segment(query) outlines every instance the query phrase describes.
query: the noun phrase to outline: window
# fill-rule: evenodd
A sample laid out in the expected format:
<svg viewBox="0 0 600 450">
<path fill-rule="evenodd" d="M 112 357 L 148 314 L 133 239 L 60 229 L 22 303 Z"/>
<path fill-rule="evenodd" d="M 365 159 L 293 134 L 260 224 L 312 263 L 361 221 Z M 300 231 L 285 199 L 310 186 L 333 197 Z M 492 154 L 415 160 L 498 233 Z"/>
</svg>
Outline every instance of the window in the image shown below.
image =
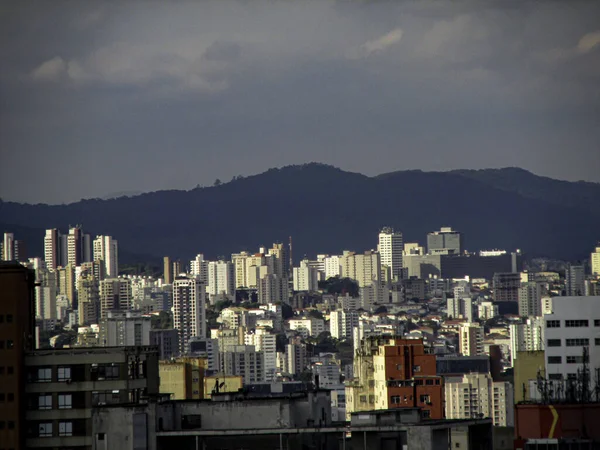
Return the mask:
<svg viewBox="0 0 600 450">
<path fill-rule="evenodd" d="M 361 395 L 360 398 L 360 403 L 367 403 L 367 399 L 366 395 Z"/>
<path fill-rule="evenodd" d="M 95 380 L 115 379 L 119 379 L 119 366 L 109 365 L 103 365 L 93 364 L 91 368 L 92 376 L 92 380 L 97 381 Z"/>
<path fill-rule="evenodd" d="M 6 322 L 8 323 L 12 323 L 13 321 L 13 315 L 11 314 L 7 314 L 6 317 Z"/>
<path fill-rule="evenodd" d="M 14 347 L 14 341 L 12 340 L 7 340 L 6 343 L 6 348 L 9 349 L 13 349 Z"/>
<path fill-rule="evenodd" d="M 584 360 L 583 356 L 567 356 L 566 359 L 567 364 L 583 364 Z"/>
<path fill-rule="evenodd" d="M 550 379 L 548 380 L 562 380 L 562 375 L 560 374 L 549 374 L 548 378 Z"/>
<path fill-rule="evenodd" d="M 419 401 L 422 403 L 429 403 L 430 401 L 430 396 L 426 394 L 421 394 L 419 397 Z"/>
<path fill-rule="evenodd" d="M 71 422 L 59 422 L 59 436 L 72 436 L 73 434 L 73 423 Z"/>
<path fill-rule="evenodd" d="M 391 403 L 394 404 L 400 404 L 401 400 L 399 399 L 402 397 L 398 396 L 391 396 Z"/>
<path fill-rule="evenodd" d="M 594 326 L 596 327 L 600 327 L 600 319 L 595 319 L 594 322 Z"/>
<path fill-rule="evenodd" d="M 40 423 L 38 429 L 39 430 L 38 435 L 40 437 L 52 437 L 53 433 L 52 432 L 52 424 L 53 423 L 50 422 L 46 423 Z"/>
<path fill-rule="evenodd" d="M 8 421 L 7 423 L 7 427 L 10 431 L 11 430 L 15 428 L 15 422 L 13 421 Z"/>
<path fill-rule="evenodd" d="M 5 423 L 4 421 L 0 421 L 0 430 L 3 430 L 5 427 Z"/>
<path fill-rule="evenodd" d="M 58 367 L 58 381 L 63 381 L 70 380 L 71 378 L 71 368 L 69 367 Z"/>
<path fill-rule="evenodd" d="M 588 327 L 589 325 L 589 321 L 587 320 L 566 320 L 565 322 L 565 326 L 568 327 Z"/>
<path fill-rule="evenodd" d="M 420 365 L 415 365 L 413 370 L 415 373 L 420 372 L 421 372 L 421 368 Z"/>
<path fill-rule="evenodd" d="M 548 339 L 548 341 L 547 343 L 548 347 L 560 347 L 561 345 L 561 339 Z"/>
<path fill-rule="evenodd" d="M 600 346 L 600 338 L 595 338 L 595 344 L 596 346 Z"/>
<path fill-rule="evenodd" d="M 426 381 L 426 385 L 432 385 L 434 384 L 434 380 L 430 379 L 429 379 L 427 380 Z"/>
<path fill-rule="evenodd" d="M 566 346 L 568 347 L 581 346 L 585 346 L 589 345 L 589 339 L 585 338 L 574 338 L 572 339 L 566 339 Z"/>
<path fill-rule="evenodd" d="M 37 381 L 40 382 L 50 382 L 51 380 L 51 368 L 39 368 L 38 370 L 37 377 Z"/>
<path fill-rule="evenodd" d="M 14 372 L 14 367 L 12 366 L 8 366 L 7 369 L 7 375 L 12 375 Z"/>
<path fill-rule="evenodd" d="M 0 324 L 4 322 L 4 316 L 2 315 L 0 315 Z"/>
<path fill-rule="evenodd" d="M 52 396 L 48 394 L 49 395 L 40 395 L 38 398 L 38 409 L 43 410 L 52 409 Z"/>
<path fill-rule="evenodd" d="M 0 366 L 0 375 L 4 375 L 5 369 L 4 367 Z"/>
<path fill-rule="evenodd" d="M 547 322 L 546 324 L 547 328 L 560 328 L 560 320 L 547 320 Z"/>
<path fill-rule="evenodd" d="M 561 364 L 562 362 L 562 357 L 560 356 L 549 356 L 548 359 L 548 364 Z"/>
<path fill-rule="evenodd" d="M 70 394 L 59 394 L 58 397 L 58 408 L 61 409 L 71 409 L 72 407 L 72 395 Z"/>
<path fill-rule="evenodd" d="M 423 410 L 422 413 L 422 417 L 425 418 L 430 418 L 431 416 L 431 411 L 429 410 Z"/>
<path fill-rule="evenodd" d="M 9 402 L 13 402 L 14 400 L 14 393 L 8 393 L 7 396 L 7 401 Z"/>
<path fill-rule="evenodd" d="M 396 370 L 401 371 L 402 369 L 402 364 L 397 364 L 396 369 Z"/>
<path fill-rule="evenodd" d="M 5 395 L 4 393 L 0 393 L 0 402 L 4 402 L 5 400 Z"/>
</svg>

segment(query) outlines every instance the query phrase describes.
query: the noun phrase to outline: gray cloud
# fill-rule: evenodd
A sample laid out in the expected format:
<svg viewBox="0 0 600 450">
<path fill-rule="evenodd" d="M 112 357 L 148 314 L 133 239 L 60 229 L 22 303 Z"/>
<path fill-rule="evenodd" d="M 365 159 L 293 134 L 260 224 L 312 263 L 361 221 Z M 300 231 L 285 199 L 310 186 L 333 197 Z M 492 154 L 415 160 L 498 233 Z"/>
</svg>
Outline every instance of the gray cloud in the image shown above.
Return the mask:
<svg viewBox="0 0 600 450">
<path fill-rule="evenodd" d="M 248 2 L 108 3 L 17 3 L 0 16 L 0 153 L 0 191 L 3 198 L 27 201 L 69 202 L 82 197 L 101 197 L 111 192 L 184 188 L 287 164 L 317 160 L 369 174 L 408 168 L 439 170 L 467 167 L 498 167 L 514 165 L 557 178 L 600 181 L 600 129 L 600 30 L 596 19 L 600 14 L 598 2 L 471 2 Z"/>
</svg>

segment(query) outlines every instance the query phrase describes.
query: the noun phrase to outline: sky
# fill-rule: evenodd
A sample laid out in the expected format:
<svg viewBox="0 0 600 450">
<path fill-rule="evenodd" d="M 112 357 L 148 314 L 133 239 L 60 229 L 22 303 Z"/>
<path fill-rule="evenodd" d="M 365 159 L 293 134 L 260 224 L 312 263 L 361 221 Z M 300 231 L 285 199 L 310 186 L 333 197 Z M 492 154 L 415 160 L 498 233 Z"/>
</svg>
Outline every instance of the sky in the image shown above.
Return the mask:
<svg viewBox="0 0 600 450">
<path fill-rule="evenodd" d="M 521 167 L 540 175 L 561 179 L 600 181 L 600 1 L 462 1 L 306 1 L 302 0 L 159 2 L 115 1 L 55 2 L 2 2 L 0 8 L 0 198 L 29 203 L 62 203 L 117 194 L 212 185 L 216 178 L 226 181 L 235 176 L 259 173 L 273 167 L 316 161 L 369 175 L 408 169 L 439 171 L 464 168 Z"/>
</svg>

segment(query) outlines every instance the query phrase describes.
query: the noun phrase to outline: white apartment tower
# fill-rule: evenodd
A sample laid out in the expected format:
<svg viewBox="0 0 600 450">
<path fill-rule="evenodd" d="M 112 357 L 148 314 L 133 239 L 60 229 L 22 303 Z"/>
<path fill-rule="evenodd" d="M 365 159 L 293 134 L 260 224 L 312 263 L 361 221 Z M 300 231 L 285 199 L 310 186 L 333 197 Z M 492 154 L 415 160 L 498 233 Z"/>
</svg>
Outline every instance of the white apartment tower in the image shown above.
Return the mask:
<svg viewBox="0 0 600 450">
<path fill-rule="evenodd" d="M 510 337 L 511 341 L 510 345 L 511 361 L 514 363 L 519 352 L 526 351 L 537 351 L 544 350 L 544 322 L 542 317 L 529 317 L 525 323 L 521 324 L 510 324 Z"/>
<path fill-rule="evenodd" d="M 461 419 L 492 418 L 494 426 L 514 426 L 514 395 L 511 383 L 507 382 L 494 382 L 489 374 L 481 373 L 470 373 L 457 377 L 446 377 L 444 382 L 445 396 L 445 414 L 447 419 Z"/>
<path fill-rule="evenodd" d="M 345 310 L 337 310 L 330 313 L 330 332 L 332 336 L 337 339 L 352 339 L 354 327 L 358 327 L 359 319 L 359 314 L 357 311 Z"/>
<path fill-rule="evenodd" d="M 257 327 L 253 333 L 247 333 L 245 336 L 245 344 L 248 345 L 254 346 L 257 352 L 261 352 L 263 355 L 263 361 L 264 381 L 273 381 L 277 370 L 276 339 L 276 335 L 272 333 L 267 329 L 263 327 Z"/>
<path fill-rule="evenodd" d="M 14 248 L 15 245 L 14 234 L 12 233 L 5 232 L 3 238 L 2 249 L 3 249 L 1 257 L 3 261 L 12 261 L 16 259 Z"/>
<path fill-rule="evenodd" d="M 226 261 L 212 261 L 208 263 L 207 278 L 207 293 L 211 296 L 223 296 L 229 299 L 233 299 L 235 296 L 235 269 L 233 263 Z"/>
<path fill-rule="evenodd" d="M 118 276 L 118 242 L 110 236 L 97 236 L 93 243 L 93 257 L 94 261 L 101 260 L 103 263 L 105 276 L 110 278 Z"/>
<path fill-rule="evenodd" d="M 131 279 L 125 278 L 107 278 L 99 282 L 100 308 L 100 318 L 104 319 L 108 317 L 108 312 L 110 311 L 117 310 L 126 311 L 131 309 L 133 304 L 132 287 Z"/>
<path fill-rule="evenodd" d="M 143 316 L 140 311 L 109 311 L 106 318 L 101 320 L 99 328 L 99 342 L 101 346 L 111 347 L 118 346 L 145 346 L 150 345 L 151 318 L 148 316 Z"/>
<path fill-rule="evenodd" d="M 484 348 L 483 344 L 484 336 L 484 331 L 483 327 L 475 323 L 462 323 L 459 327 L 459 341 L 460 353 L 464 356 L 476 356 L 484 354 Z"/>
<path fill-rule="evenodd" d="M 302 291 L 306 291 L 313 292 L 318 290 L 318 270 L 315 268 L 310 266 L 308 260 L 304 260 L 300 262 L 300 267 L 295 267 L 293 270 L 293 287 L 295 292 Z"/>
<path fill-rule="evenodd" d="M 46 266 L 49 270 L 56 270 L 56 268 L 63 265 L 63 261 L 61 261 L 61 256 L 60 233 L 57 228 L 47 230 L 44 239 L 44 259 Z"/>
<path fill-rule="evenodd" d="M 350 278 L 356 280 L 360 287 L 371 286 L 374 281 L 380 282 L 381 278 L 381 262 L 380 253 L 373 251 L 367 251 L 361 254 L 357 254 L 354 252 L 345 251 L 340 260 L 341 272 L 341 276 Z"/>
<path fill-rule="evenodd" d="M 202 282 L 207 283 L 208 281 L 208 271 L 209 261 L 205 260 L 203 254 L 198 254 L 195 259 L 190 261 L 190 273 L 195 276 L 199 276 Z"/>
<path fill-rule="evenodd" d="M 205 286 L 198 277 L 192 276 L 177 276 L 173 283 L 173 304 L 172 308 L 174 328 L 178 330 L 179 336 L 180 349 L 182 354 L 188 346 L 189 341 L 193 337 L 206 337 L 206 327 L 205 304 L 206 299 Z"/>
<path fill-rule="evenodd" d="M 403 265 L 403 238 L 402 233 L 394 231 L 394 228 L 386 227 L 380 231 L 379 236 L 378 250 L 381 257 L 381 264 L 388 266 L 390 269 L 392 279 L 399 279 Z"/>
<path fill-rule="evenodd" d="M 552 314 L 544 314 L 545 330 L 545 340 L 546 374 L 550 380 L 566 380 L 576 378 L 578 371 L 583 370 L 584 347 L 588 354 L 588 369 L 592 380 L 596 371 L 600 369 L 600 296 L 572 296 L 568 297 L 553 297 Z"/>
<path fill-rule="evenodd" d="M 528 282 L 524 283 L 521 283 L 518 293 L 518 301 L 519 315 L 523 317 L 537 317 L 542 315 L 542 297 L 547 293 L 546 284 L 541 282 Z"/>
</svg>

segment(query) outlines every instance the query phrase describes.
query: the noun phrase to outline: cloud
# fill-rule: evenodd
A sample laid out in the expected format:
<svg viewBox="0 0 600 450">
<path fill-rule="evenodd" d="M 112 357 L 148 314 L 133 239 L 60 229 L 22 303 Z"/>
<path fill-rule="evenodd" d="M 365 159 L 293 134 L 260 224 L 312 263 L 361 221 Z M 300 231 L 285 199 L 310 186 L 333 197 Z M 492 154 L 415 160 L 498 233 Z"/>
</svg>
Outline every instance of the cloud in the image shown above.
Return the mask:
<svg viewBox="0 0 600 450">
<path fill-rule="evenodd" d="M 31 74 L 32 78 L 39 81 L 59 81 L 63 76 L 65 74 L 67 65 L 63 58 L 58 56 L 44 62 L 33 70 Z"/>
<path fill-rule="evenodd" d="M 577 49 L 579 52 L 584 54 L 589 52 L 600 45 L 600 30 L 586 34 L 578 41 Z"/>
<path fill-rule="evenodd" d="M 376 39 L 366 42 L 359 47 L 350 51 L 350 58 L 354 59 L 367 57 L 373 54 L 380 53 L 401 40 L 403 33 L 402 28 L 396 28 Z"/>
</svg>

